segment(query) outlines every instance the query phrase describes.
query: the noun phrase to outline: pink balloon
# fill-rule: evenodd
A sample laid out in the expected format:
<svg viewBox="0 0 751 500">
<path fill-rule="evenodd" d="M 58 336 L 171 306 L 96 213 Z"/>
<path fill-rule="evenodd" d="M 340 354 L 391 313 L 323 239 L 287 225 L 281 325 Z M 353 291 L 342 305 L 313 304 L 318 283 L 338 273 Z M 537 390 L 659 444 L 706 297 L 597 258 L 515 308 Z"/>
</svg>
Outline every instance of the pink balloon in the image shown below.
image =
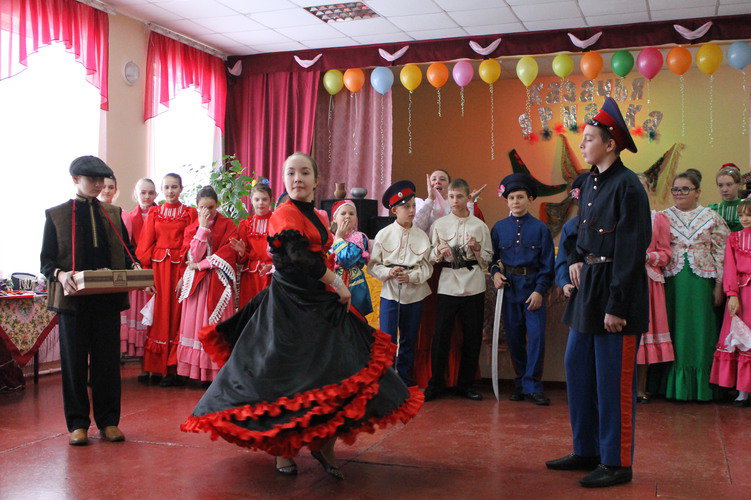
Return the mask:
<svg viewBox="0 0 751 500">
<path fill-rule="evenodd" d="M 465 61 L 458 61 L 454 66 L 452 72 L 453 78 L 460 87 L 464 87 L 468 85 L 471 81 L 473 77 L 474 71 L 473 67 L 469 62 Z"/>
<path fill-rule="evenodd" d="M 663 62 L 663 57 L 660 51 L 655 48 L 651 47 L 642 50 L 638 55 L 636 64 L 639 72 L 641 74 L 645 77 L 650 80 L 656 76 L 662 68 Z"/>
</svg>

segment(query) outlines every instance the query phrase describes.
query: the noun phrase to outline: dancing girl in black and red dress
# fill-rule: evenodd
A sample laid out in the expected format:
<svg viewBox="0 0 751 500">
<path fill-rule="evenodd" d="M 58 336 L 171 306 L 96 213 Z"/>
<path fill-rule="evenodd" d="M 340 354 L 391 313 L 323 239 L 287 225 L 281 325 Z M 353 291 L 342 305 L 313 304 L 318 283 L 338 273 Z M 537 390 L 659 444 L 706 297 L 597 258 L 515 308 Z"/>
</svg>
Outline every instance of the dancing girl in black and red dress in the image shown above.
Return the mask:
<svg viewBox="0 0 751 500">
<path fill-rule="evenodd" d="M 216 378 L 181 428 L 187 432 L 209 432 L 213 440 L 219 437 L 238 445 L 267 452 L 275 456 L 275 468 L 281 474 L 297 474 L 294 458 L 303 447 L 308 447 L 327 472 L 338 479 L 344 478 L 334 459 L 334 442 L 338 438 L 351 445 L 359 432 L 368 432 L 400 420 L 405 423 L 415 416 L 423 402 L 423 395 L 416 387 L 407 388 L 391 367 L 396 349 L 389 335 L 370 327 L 350 305 L 349 289 L 326 263 L 326 254 L 334 240 L 323 218 L 314 211 L 313 193 L 318 180 L 317 165 L 311 156 L 296 152 L 285 161 L 283 175 L 290 202 L 279 206 L 269 221 L 269 245 L 276 271 L 270 285 L 227 322 L 205 328 L 200 334 L 204 348 L 222 368 Z"/>
</svg>

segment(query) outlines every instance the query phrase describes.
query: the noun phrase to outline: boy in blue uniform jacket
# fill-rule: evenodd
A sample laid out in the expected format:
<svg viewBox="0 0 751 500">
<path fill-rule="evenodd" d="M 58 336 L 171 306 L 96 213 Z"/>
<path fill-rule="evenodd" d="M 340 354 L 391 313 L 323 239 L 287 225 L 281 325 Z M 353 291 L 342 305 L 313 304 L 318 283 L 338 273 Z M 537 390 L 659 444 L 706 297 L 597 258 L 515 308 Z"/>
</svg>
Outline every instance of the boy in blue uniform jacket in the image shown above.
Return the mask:
<svg viewBox="0 0 751 500">
<path fill-rule="evenodd" d="M 575 232 L 578 225 L 578 214 L 568 221 L 563 225 L 559 241 L 558 252 L 555 259 L 555 284 L 563 290 L 565 297 L 570 297 L 574 287 L 571 283 L 567 259 L 568 252 L 565 247 L 565 243 L 571 234 Z M 570 194 L 574 207 L 578 207 L 578 203 L 581 187 L 585 179 L 590 174 L 586 173 L 576 177 L 572 183 Z"/>
<path fill-rule="evenodd" d="M 619 155 L 624 148 L 636 153 L 636 147 L 614 99 L 607 98 L 600 112 L 586 123 L 580 146 L 584 159 L 593 166 L 581 189 L 578 226 L 565 242 L 571 282 L 576 287 L 562 320 L 570 326 L 565 359 L 568 398 L 573 440 L 573 453 L 546 463 L 548 468 L 558 470 L 586 470 L 591 472 L 579 480 L 586 487 L 607 487 L 631 481 L 634 444 L 636 367 L 636 354 L 641 335 L 649 328 L 649 299 L 645 260 L 651 237 L 651 217 L 647 195 L 635 173 L 624 166 Z"/>
<path fill-rule="evenodd" d="M 538 405 L 549 405 L 550 401 L 543 393 L 541 379 L 543 365 L 546 313 L 543 301 L 544 296 L 552 284 L 554 272 L 554 246 L 550 232 L 543 222 L 529 214 L 529 207 L 537 193 L 530 177 L 524 174 L 512 174 L 504 178 L 498 192 L 506 198 L 512 215 L 495 224 L 491 233 L 494 256 L 491 271 L 496 289 L 506 286 L 502 308 L 505 332 L 513 365 L 516 373 L 516 389 L 509 399 L 513 401 L 529 400 Z"/>
</svg>

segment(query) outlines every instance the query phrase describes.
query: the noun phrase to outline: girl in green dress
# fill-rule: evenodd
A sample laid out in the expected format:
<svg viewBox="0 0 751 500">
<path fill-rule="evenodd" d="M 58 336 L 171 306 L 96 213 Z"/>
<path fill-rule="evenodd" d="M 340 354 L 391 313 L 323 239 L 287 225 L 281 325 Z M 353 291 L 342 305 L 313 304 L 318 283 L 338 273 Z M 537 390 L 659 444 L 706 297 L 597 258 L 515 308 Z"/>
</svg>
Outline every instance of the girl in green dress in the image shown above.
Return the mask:
<svg viewBox="0 0 751 500">
<path fill-rule="evenodd" d="M 741 175 L 740 171 L 736 165 L 732 163 L 726 163 L 718 172 L 716 176 L 716 181 L 719 192 L 722 198 L 721 203 L 711 204 L 708 207 L 720 214 L 727 224 L 732 232 L 740 231 L 742 227 L 740 223 L 738 214 L 737 207 L 740 202 L 739 193 L 742 186 L 741 181 Z"/>
<path fill-rule="evenodd" d="M 662 375 L 660 392 L 670 399 L 683 400 L 710 401 L 713 395 L 709 382 L 714 347 L 717 341 L 719 329 L 714 307 L 722 303 L 722 276 L 725 241 L 730 232 L 727 225 L 717 212 L 698 204 L 700 193 L 700 178 L 695 171 L 688 171 L 675 177 L 671 190 L 675 205 L 663 211 L 671 223 L 671 259 L 664 271 L 666 278 L 665 288 L 668 319 L 674 349 L 675 361 Z"/>
</svg>

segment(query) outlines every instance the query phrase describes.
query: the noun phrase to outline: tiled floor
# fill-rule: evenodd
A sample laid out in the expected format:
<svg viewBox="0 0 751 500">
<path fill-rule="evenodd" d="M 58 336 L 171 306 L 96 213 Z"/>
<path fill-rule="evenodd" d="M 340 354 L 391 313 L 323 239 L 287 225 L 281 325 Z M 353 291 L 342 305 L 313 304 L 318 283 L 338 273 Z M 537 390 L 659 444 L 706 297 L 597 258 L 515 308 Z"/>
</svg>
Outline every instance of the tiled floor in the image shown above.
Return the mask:
<svg viewBox="0 0 751 500">
<path fill-rule="evenodd" d="M 565 392 L 561 387 L 547 391 L 553 402 L 549 408 L 507 401 L 508 387 L 496 403 L 488 386 L 481 388 L 487 399 L 478 403 L 451 397 L 428 403 L 412 423 L 361 436 L 354 446 L 337 448 L 346 480 L 340 483 L 328 477 L 306 452 L 298 458 L 300 474 L 292 479 L 275 474 L 270 456 L 245 450 L 224 442 L 211 442 L 207 435 L 181 433 L 179 426 L 202 394 L 198 387 L 164 388 L 137 385 L 138 366 L 128 365 L 124 368 L 122 428 L 128 439 L 123 443 L 107 443 L 95 438 L 88 447 L 69 447 L 63 418 L 59 375 L 47 376 L 21 394 L 0 395 L 0 498 L 181 498 L 415 498 L 642 498 L 658 496 L 673 498 L 751 498 L 751 410 L 711 404 L 673 404 L 660 400 L 638 407 L 634 483 L 599 491 L 584 490 L 576 483 L 582 473 L 547 471 L 543 461 L 568 453 L 570 442 Z"/>
</svg>

